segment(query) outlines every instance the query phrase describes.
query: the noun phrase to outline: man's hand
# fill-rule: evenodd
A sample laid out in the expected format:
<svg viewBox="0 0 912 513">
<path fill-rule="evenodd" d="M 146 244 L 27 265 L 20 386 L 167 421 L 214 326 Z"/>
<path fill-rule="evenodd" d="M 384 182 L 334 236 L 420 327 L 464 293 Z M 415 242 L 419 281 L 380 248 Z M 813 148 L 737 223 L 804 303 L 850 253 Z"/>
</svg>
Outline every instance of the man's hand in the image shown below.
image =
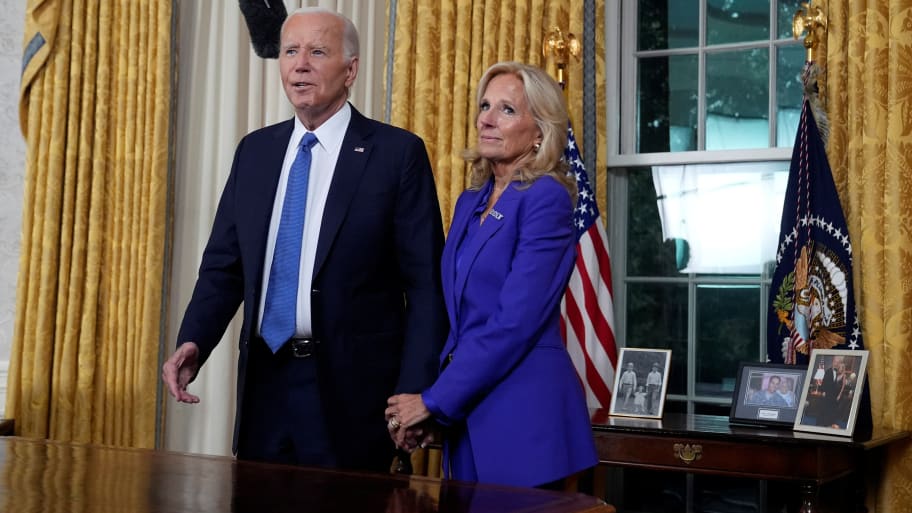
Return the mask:
<svg viewBox="0 0 912 513">
<path fill-rule="evenodd" d="M 196 374 L 199 368 L 199 348 L 194 342 L 186 342 L 177 348 L 176 352 L 163 364 L 162 377 L 164 382 L 168 388 L 169 392 L 178 402 L 191 403 L 198 403 L 200 398 L 187 392 L 187 387 L 190 381 Z"/>
</svg>

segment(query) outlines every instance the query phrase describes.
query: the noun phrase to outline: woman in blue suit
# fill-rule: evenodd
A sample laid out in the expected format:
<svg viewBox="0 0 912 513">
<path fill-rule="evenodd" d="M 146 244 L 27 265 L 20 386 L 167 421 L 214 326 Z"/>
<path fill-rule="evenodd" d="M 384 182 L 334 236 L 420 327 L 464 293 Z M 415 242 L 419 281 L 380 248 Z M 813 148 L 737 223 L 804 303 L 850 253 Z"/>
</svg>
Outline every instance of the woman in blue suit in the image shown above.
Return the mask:
<svg viewBox="0 0 912 513">
<path fill-rule="evenodd" d="M 433 425 L 443 425 L 446 473 L 454 479 L 513 485 L 555 487 L 566 477 L 595 465 L 597 461 L 583 390 L 562 341 L 559 325 L 559 306 L 575 260 L 575 236 L 571 220 L 578 189 L 562 158 L 567 136 L 568 117 L 562 92 L 555 81 L 540 69 L 515 62 L 497 63 L 486 71 L 478 86 L 477 146 L 463 155 L 471 165 L 471 186 L 459 197 L 441 263 L 445 299 L 451 327 L 441 358 L 441 373 L 434 384 L 422 393 L 391 396 L 386 413 L 391 434 L 399 447 L 412 450 L 435 430 Z"/>
</svg>

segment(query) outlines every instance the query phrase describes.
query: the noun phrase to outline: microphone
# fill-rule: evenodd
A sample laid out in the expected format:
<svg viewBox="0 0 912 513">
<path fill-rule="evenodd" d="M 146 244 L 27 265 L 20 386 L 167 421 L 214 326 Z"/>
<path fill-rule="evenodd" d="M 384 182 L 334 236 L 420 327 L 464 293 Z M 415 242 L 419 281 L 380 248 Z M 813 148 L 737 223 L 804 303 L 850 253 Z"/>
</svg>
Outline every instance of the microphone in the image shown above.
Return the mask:
<svg viewBox="0 0 912 513">
<path fill-rule="evenodd" d="M 239 6 L 247 24 L 253 49 L 258 56 L 264 58 L 278 58 L 279 52 L 281 27 L 288 13 L 282 0 L 239 0 Z"/>
</svg>

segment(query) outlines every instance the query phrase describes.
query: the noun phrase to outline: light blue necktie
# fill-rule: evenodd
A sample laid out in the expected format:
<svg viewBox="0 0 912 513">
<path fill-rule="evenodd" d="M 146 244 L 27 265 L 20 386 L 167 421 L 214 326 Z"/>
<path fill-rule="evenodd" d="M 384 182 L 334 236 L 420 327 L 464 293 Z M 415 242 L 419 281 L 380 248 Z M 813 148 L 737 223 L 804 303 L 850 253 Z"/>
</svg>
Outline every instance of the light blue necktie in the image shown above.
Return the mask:
<svg viewBox="0 0 912 513">
<path fill-rule="evenodd" d="M 290 169 L 269 278 L 261 330 L 261 335 L 274 353 L 280 349 L 283 344 L 295 334 L 296 324 L 296 313 L 302 240 L 306 206 L 311 160 L 311 148 L 318 140 L 313 133 L 307 132 L 301 140 L 298 153 Z"/>
</svg>

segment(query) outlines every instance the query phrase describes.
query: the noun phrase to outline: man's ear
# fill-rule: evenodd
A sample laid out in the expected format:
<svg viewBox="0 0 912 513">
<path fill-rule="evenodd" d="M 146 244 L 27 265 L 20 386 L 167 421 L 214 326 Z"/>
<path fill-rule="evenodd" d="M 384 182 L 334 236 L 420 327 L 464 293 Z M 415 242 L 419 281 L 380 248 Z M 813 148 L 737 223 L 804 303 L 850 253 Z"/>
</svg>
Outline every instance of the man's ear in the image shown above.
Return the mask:
<svg viewBox="0 0 912 513">
<path fill-rule="evenodd" d="M 345 84 L 347 88 L 351 88 L 357 76 L 359 64 L 359 56 L 353 56 L 348 66 L 346 79 Z"/>
<path fill-rule="evenodd" d="M 282 25 L 287 16 L 286 8 L 282 0 L 239 0 L 239 7 L 245 19 L 250 34 L 251 44 L 256 54 L 263 58 L 278 58 Z"/>
</svg>

